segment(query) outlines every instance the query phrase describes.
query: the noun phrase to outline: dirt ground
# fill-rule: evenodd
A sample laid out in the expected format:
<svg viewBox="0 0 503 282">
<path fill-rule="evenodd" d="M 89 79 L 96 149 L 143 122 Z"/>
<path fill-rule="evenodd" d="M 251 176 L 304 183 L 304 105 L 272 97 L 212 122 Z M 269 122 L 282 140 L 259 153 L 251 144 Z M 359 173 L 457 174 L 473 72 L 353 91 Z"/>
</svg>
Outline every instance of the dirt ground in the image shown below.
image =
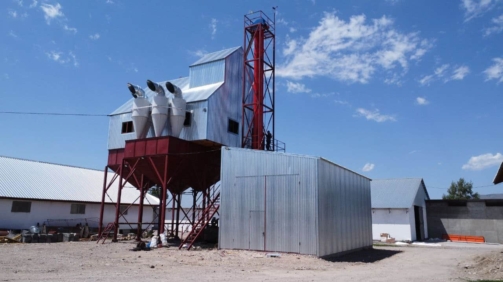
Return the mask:
<svg viewBox="0 0 503 282">
<path fill-rule="evenodd" d="M 357 252 L 329 261 L 310 256 L 290 254 L 283 254 L 278 258 L 268 257 L 267 253 L 247 251 L 207 249 L 186 251 L 175 248 L 166 248 L 134 252 L 129 250 L 137 245 L 133 242 L 126 242 L 98 244 L 94 242 L 71 242 L 47 244 L 0 244 L 0 281 L 67 281 L 71 280 L 88 281 L 150 281 L 160 279 L 167 281 L 361 281 L 463 281 L 482 279 L 503 279 L 503 245 L 486 245 L 443 243 L 441 247 L 409 246 L 398 247 L 392 246 L 376 246 L 371 250 Z"/>
</svg>

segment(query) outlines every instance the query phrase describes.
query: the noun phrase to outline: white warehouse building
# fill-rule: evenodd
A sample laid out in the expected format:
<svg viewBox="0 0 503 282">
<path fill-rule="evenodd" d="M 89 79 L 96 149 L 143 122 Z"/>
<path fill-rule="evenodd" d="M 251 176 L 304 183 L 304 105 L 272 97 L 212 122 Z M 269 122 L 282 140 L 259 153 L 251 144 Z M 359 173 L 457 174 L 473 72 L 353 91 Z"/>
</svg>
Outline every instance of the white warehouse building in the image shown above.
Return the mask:
<svg viewBox="0 0 503 282">
<path fill-rule="evenodd" d="M 79 223 L 83 224 L 87 222 L 90 227 L 98 227 L 104 178 L 104 171 L 47 163 L 0 156 L 0 230 L 13 230 L 26 229 L 37 224 L 51 226 L 74 226 Z M 104 224 L 114 222 L 115 212 L 115 205 L 117 194 L 117 182 L 109 190 L 110 199 L 107 196 L 104 211 Z M 143 222 L 147 224 L 153 221 L 155 214 L 154 210 L 159 204 L 158 198 L 147 194 L 143 214 Z M 132 203 L 137 203 L 140 192 L 135 188 L 127 184 L 122 193 L 121 209 L 125 209 Z M 133 204 L 127 211 L 125 217 L 119 222 L 138 222 L 138 204 Z M 131 227 L 126 224 L 121 224 L 120 229 L 136 229 L 136 224 Z"/>
<path fill-rule="evenodd" d="M 373 240 L 381 240 L 381 233 L 387 233 L 393 238 L 398 241 L 420 241 L 428 238 L 426 217 L 426 200 L 430 200 L 426 187 L 422 178 L 404 178 L 402 179 L 373 179 L 371 183 L 372 211 L 372 226 Z"/>
</svg>

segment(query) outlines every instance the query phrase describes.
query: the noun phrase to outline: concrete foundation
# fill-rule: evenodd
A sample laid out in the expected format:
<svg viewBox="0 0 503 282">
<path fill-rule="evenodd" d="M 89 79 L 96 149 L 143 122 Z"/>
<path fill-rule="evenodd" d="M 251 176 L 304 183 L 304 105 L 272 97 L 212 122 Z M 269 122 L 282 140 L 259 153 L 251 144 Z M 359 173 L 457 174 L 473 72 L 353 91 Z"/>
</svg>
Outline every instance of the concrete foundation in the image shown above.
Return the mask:
<svg viewBox="0 0 503 282">
<path fill-rule="evenodd" d="M 486 242 L 493 243 L 503 243 L 503 201 L 499 200 L 480 200 L 458 201 L 436 200 L 426 201 L 428 224 L 428 231 L 431 238 L 441 238 L 443 234 L 450 234 L 474 236 L 484 236 Z"/>
</svg>

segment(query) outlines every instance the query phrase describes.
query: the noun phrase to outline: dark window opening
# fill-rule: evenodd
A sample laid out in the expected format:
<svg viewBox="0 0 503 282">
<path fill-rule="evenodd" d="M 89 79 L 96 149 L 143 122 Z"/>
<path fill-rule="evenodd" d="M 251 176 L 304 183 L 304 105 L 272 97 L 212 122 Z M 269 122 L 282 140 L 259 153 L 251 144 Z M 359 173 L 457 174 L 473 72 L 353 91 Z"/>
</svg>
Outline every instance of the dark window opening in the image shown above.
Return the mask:
<svg viewBox="0 0 503 282">
<path fill-rule="evenodd" d="M 184 124 L 182 124 L 186 127 L 190 127 L 191 125 L 191 112 L 186 112 L 185 117 Z"/>
<path fill-rule="evenodd" d="M 485 204 L 487 206 L 503 206 L 503 201 L 499 200 L 495 200 L 497 201 L 486 201 Z"/>
<path fill-rule="evenodd" d="M 128 213 L 128 206 L 124 205 L 121 205 L 120 208 L 120 213 L 123 215 L 127 215 Z"/>
<path fill-rule="evenodd" d="M 31 211 L 31 202 L 21 201 L 13 201 L 12 204 L 11 212 L 17 212 L 30 213 Z"/>
<path fill-rule="evenodd" d="M 85 209 L 86 205 L 84 204 L 71 204 L 71 214 L 85 214 Z"/>
<path fill-rule="evenodd" d="M 228 131 L 232 133 L 237 134 L 239 133 L 239 123 L 233 120 L 229 119 L 228 122 Z"/>
<path fill-rule="evenodd" d="M 467 202 L 462 200 L 458 200 L 460 201 L 448 201 L 448 206 L 467 206 Z"/>
<path fill-rule="evenodd" d="M 127 121 L 129 122 L 123 122 L 122 124 L 122 128 L 121 133 L 123 134 L 130 133 L 134 132 L 133 122 L 131 121 Z"/>
</svg>

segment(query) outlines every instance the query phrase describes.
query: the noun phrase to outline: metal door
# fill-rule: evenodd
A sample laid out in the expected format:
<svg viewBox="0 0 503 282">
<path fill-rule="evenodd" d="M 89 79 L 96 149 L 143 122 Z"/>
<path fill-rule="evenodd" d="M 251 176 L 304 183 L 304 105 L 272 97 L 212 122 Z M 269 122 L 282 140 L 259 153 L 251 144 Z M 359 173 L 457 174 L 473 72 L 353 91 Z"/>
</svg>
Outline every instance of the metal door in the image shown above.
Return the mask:
<svg viewBox="0 0 503 282">
<path fill-rule="evenodd" d="M 265 187 L 266 201 L 265 212 L 266 210 L 265 234 L 266 242 L 265 246 L 266 250 L 285 252 L 289 252 L 300 253 L 299 226 L 299 179 L 298 175 L 277 175 L 273 176 L 266 176 Z"/>
<path fill-rule="evenodd" d="M 264 224 L 265 215 L 264 211 L 249 211 L 249 250 L 264 250 L 265 222 Z"/>
</svg>

